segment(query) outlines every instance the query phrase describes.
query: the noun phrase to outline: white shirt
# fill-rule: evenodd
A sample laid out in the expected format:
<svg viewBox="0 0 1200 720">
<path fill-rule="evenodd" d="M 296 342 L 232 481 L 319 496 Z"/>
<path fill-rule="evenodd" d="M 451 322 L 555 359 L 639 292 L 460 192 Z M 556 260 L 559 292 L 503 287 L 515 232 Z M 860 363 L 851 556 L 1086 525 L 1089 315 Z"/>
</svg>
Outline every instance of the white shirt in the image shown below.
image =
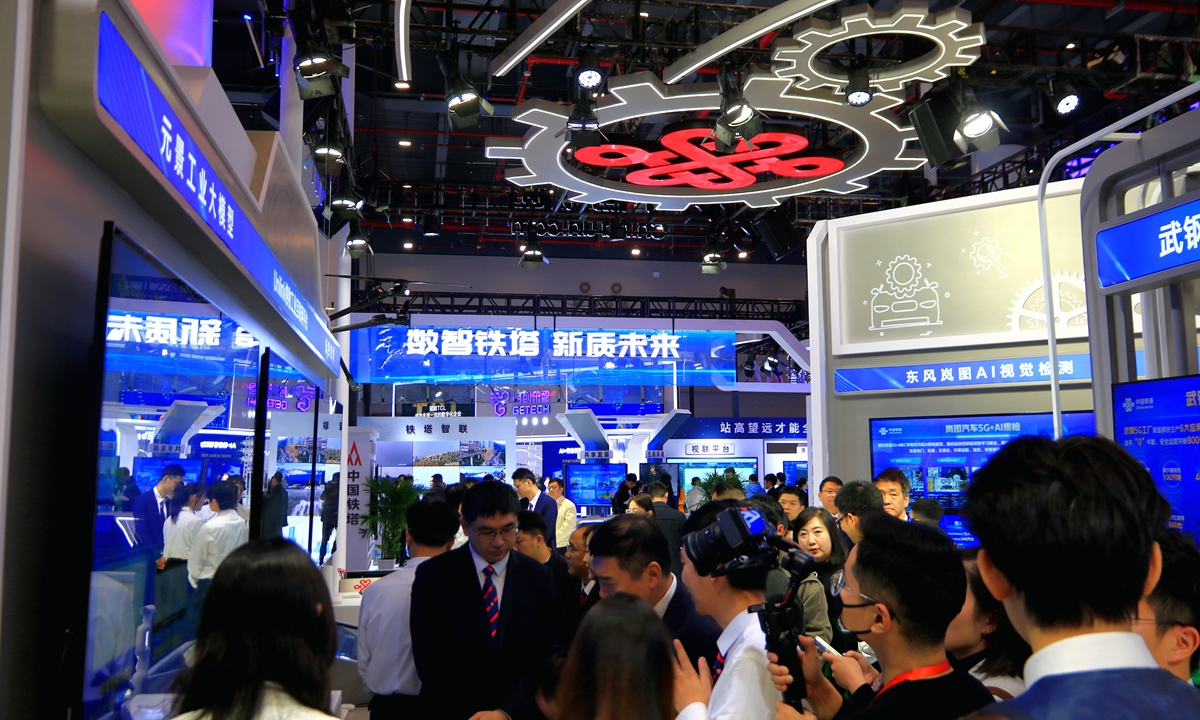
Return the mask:
<svg viewBox="0 0 1200 720">
<path fill-rule="evenodd" d="M 540 490 L 536 490 L 535 495 L 528 500 L 528 510 L 532 511 L 536 511 L 536 504 L 539 498 L 542 493 Z"/>
<path fill-rule="evenodd" d="M 492 582 L 496 589 L 498 604 L 502 603 L 507 564 L 509 560 L 509 555 L 506 555 L 501 561 L 490 564 L 494 570 L 492 577 Z M 481 591 L 484 587 L 485 577 L 483 570 L 489 564 L 476 553 L 472 546 L 470 552 L 476 568 Z"/>
<path fill-rule="evenodd" d="M 1159 667 L 1140 635 L 1132 632 L 1108 632 L 1081 635 L 1058 641 L 1033 654 L 1025 663 L 1024 676 L 1026 687 L 1031 689 L 1037 681 L 1046 676 L 1134 668 L 1155 668 Z"/>
<path fill-rule="evenodd" d="M 595 579 L 586 583 L 582 587 L 582 592 L 584 596 L 590 595 L 592 590 L 596 584 Z"/>
<path fill-rule="evenodd" d="M 662 619 L 676 591 L 677 584 L 677 580 L 673 574 L 670 574 L 671 582 L 667 591 L 659 601 L 653 608 L 654 612 Z"/>
<path fill-rule="evenodd" d="M 233 509 L 235 510 L 237 515 L 244 521 L 249 522 L 250 514 L 249 507 L 243 504 L 239 503 Z"/>
<path fill-rule="evenodd" d="M 715 683 L 708 705 L 697 702 L 685 707 L 675 720 L 772 720 L 775 716 L 775 703 L 783 697 L 774 687 L 767 667 L 766 638 L 760 627 L 757 615 L 743 611 L 723 631 L 717 640 L 718 651 L 725 659 L 722 673 Z"/>
<path fill-rule="evenodd" d="M 254 716 L 254 720 L 330 720 L 330 716 L 324 712 L 301 705 L 277 684 L 268 682 L 264 687 L 261 704 Z M 178 715 L 173 720 L 202 720 L 210 716 L 207 710 L 197 710 Z"/>
<path fill-rule="evenodd" d="M 206 523 L 218 514 L 212 510 L 209 503 L 205 502 L 201 509 L 196 513 L 200 520 Z"/>
<path fill-rule="evenodd" d="M 979 661 L 968 673 L 982 682 L 988 689 L 995 688 L 1006 692 L 1014 698 L 1025 692 L 1025 683 L 1021 677 L 1013 676 L 987 676 L 979 670 L 985 661 Z M 1005 699 L 993 694 L 999 702 Z"/>
<path fill-rule="evenodd" d="M 457 549 L 468 542 L 468 539 L 460 524 L 460 526 L 457 531 L 452 548 L 453 549 Z"/>
<path fill-rule="evenodd" d="M 569 545 L 570 536 L 576 528 L 578 521 L 576 505 L 564 495 L 556 500 L 558 508 L 556 535 L 556 545 L 561 548 Z"/>
<path fill-rule="evenodd" d="M 163 555 L 168 558 L 188 559 L 190 550 L 198 533 L 199 529 L 203 524 L 199 517 L 188 507 L 182 507 L 175 521 L 169 518 L 164 522 L 164 550 Z"/>
<path fill-rule="evenodd" d="M 220 564 L 235 549 L 248 541 L 248 525 L 233 508 L 221 511 L 209 521 L 201 526 L 193 543 L 188 561 L 189 580 L 193 587 L 197 587 L 198 581 L 212 578 Z"/>
<path fill-rule="evenodd" d="M 692 512 L 704 503 L 704 497 L 703 490 L 698 487 L 693 487 L 686 492 L 685 499 L 686 507 L 688 512 Z"/>
<path fill-rule="evenodd" d="M 366 688 L 376 694 L 386 695 L 393 694 L 417 695 L 421 688 L 421 681 L 417 674 L 413 657 L 410 631 L 411 595 L 417 566 L 429 558 L 417 557 L 409 560 L 407 564 L 368 586 L 363 593 L 357 637 L 358 672 Z"/>
<path fill-rule="evenodd" d="M 153 492 L 155 496 L 158 510 L 160 517 L 165 517 L 169 516 L 170 506 L 167 498 L 160 493 L 156 485 L 153 489 Z"/>
</svg>

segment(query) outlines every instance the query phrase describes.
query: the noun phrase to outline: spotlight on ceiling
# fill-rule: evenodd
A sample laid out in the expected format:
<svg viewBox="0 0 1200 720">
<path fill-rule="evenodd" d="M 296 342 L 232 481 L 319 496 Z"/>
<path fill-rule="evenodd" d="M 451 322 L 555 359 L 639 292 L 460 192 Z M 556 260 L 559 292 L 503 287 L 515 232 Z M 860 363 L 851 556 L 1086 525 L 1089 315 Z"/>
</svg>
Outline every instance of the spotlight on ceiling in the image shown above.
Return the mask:
<svg viewBox="0 0 1200 720">
<path fill-rule="evenodd" d="M 472 83 L 462 76 L 457 67 L 457 53 L 450 51 L 442 51 L 437 54 L 439 65 L 446 82 L 446 104 L 450 118 L 456 129 L 471 127 L 478 123 L 480 110 L 492 116 L 494 109 L 492 105 L 481 98 L 479 92 Z"/>
<path fill-rule="evenodd" d="M 579 59 L 579 65 L 576 75 L 576 80 L 580 87 L 590 90 L 598 88 L 603 82 L 603 74 L 598 57 L 595 52 L 583 52 Z"/>
<path fill-rule="evenodd" d="M 400 90 L 406 90 L 410 89 L 411 85 L 408 81 L 397 80 L 394 84 L 395 89 Z"/>
<path fill-rule="evenodd" d="M 403 148 L 408 148 L 412 146 L 412 141 L 407 139 L 402 139 L 398 141 L 398 145 Z"/>
<path fill-rule="evenodd" d="M 954 142 L 963 153 L 973 151 L 985 151 L 997 147 L 1000 143 L 999 129 L 1009 130 L 998 114 L 978 102 L 973 91 L 968 89 L 962 95 L 962 108 L 958 126 L 953 137 Z"/>
<path fill-rule="evenodd" d="M 348 169 L 343 168 L 338 180 L 338 190 L 330 199 L 330 206 L 334 212 L 349 219 L 356 219 L 358 212 L 364 205 L 364 200 L 356 191 Z"/>
<path fill-rule="evenodd" d="M 415 245 L 412 241 L 404 241 L 401 247 L 405 250 L 410 250 L 414 249 Z"/>
<path fill-rule="evenodd" d="M 309 80 L 329 74 L 332 70 L 333 64 L 332 56 L 313 39 L 309 39 L 301 44 L 294 58 L 294 68 L 304 79 Z"/>
<path fill-rule="evenodd" d="M 723 253 L 721 250 L 719 240 L 719 234 L 714 231 L 709 233 L 706 242 L 702 257 L 701 273 L 706 274 L 718 274 L 724 270 L 727 265 L 723 258 Z"/>
<path fill-rule="evenodd" d="M 763 130 L 763 117 L 744 97 L 737 77 L 732 71 L 724 70 L 718 76 L 722 99 L 721 114 L 714 129 L 717 153 L 736 153 L 740 141 L 744 140 L 748 143 Z"/>
<path fill-rule="evenodd" d="M 328 175 L 338 173 L 345 162 L 345 145 L 340 137 L 340 133 L 328 126 L 323 137 L 311 148 L 314 161 L 323 174 Z"/>
<path fill-rule="evenodd" d="M 435 237 L 439 235 L 440 231 L 440 223 L 435 213 L 430 213 L 423 216 L 421 223 L 423 237 Z"/>
<path fill-rule="evenodd" d="M 352 259 L 360 259 L 364 257 L 369 253 L 373 253 L 369 238 L 362 231 L 358 220 L 352 220 L 349 225 L 349 230 L 345 244 L 345 251 Z"/>
<path fill-rule="evenodd" d="M 518 266 L 525 269 L 534 269 L 550 262 L 541 249 L 536 236 L 532 231 L 528 231 L 525 242 L 523 246 L 521 259 Z"/>
<path fill-rule="evenodd" d="M 567 134 L 567 140 L 572 150 L 602 143 L 603 139 L 599 132 L 600 125 L 595 113 L 593 101 L 588 92 L 581 92 L 577 101 L 572 108 L 566 124 Z"/>
<path fill-rule="evenodd" d="M 635 247 L 631 249 L 631 255 L 635 256 L 639 256 L 642 254 L 642 250 L 639 248 Z"/>
<path fill-rule="evenodd" d="M 1063 83 L 1052 93 L 1052 103 L 1057 114 L 1062 115 L 1067 115 L 1075 111 L 1080 106 L 1080 97 L 1076 89 L 1068 83 Z"/>
<path fill-rule="evenodd" d="M 847 104 L 856 107 L 861 107 L 870 103 L 873 98 L 873 92 L 871 88 L 869 70 L 864 67 L 857 67 L 849 70 L 845 94 Z"/>
</svg>

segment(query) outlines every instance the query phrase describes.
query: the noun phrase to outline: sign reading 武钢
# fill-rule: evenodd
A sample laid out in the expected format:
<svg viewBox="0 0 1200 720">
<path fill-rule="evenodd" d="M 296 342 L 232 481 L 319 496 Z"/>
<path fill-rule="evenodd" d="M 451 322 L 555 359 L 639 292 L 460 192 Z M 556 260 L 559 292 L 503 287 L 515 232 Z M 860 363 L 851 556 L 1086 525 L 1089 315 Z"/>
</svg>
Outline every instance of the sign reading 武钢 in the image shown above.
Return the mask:
<svg viewBox="0 0 1200 720">
<path fill-rule="evenodd" d="M 1097 274 L 1100 285 L 1106 289 L 1200 262 L 1200 199 L 1195 199 L 1099 231 L 1095 238 Z"/>
<path fill-rule="evenodd" d="M 735 332 L 627 330 L 564 330 L 512 328 L 404 327 L 384 326 L 354 331 L 351 340 L 351 373 L 363 382 L 395 382 L 451 384 L 500 383 L 532 385 L 551 384 L 567 380 L 584 385 L 713 385 L 732 382 L 735 374 Z"/>
</svg>

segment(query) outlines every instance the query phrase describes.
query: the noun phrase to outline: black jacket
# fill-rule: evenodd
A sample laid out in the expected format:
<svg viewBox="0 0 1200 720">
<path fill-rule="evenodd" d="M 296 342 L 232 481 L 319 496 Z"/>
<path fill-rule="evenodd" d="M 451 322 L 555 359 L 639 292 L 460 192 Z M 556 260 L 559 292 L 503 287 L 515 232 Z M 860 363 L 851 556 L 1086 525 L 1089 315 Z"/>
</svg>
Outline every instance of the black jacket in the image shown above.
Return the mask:
<svg viewBox="0 0 1200 720">
<path fill-rule="evenodd" d="M 555 631 L 555 591 L 553 570 L 515 551 L 510 552 L 504 581 L 497 637 L 491 638 L 480 582 L 468 544 L 419 564 L 413 586 L 410 625 L 415 666 L 422 681 L 421 696 L 439 709 L 438 720 L 466 720 L 479 711 L 502 709 L 513 720 L 541 718 L 533 699 L 538 675 L 549 655 Z"/>
<path fill-rule="evenodd" d="M 671 550 L 672 564 L 671 570 L 678 579 L 682 576 L 682 564 L 680 555 L 682 530 L 686 517 L 683 513 L 663 502 L 655 502 L 654 507 L 657 520 L 660 527 L 666 536 Z"/>
<path fill-rule="evenodd" d="M 623 514 L 627 512 L 627 506 L 632 496 L 630 489 L 622 482 L 612 498 L 611 503 L 613 514 Z"/>
<path fill-rule="evenodd" d="M 569 647 L 582 616 L 580 601 L 582 585 L 581 580 L 570 574 L 568 561 L 560 554 L 552 552 L 549 559 L 544 565 L 553 571 L 556 602 L 555 607 L 557 619 L 557 628 L 554 643 L 556 648 L 565 650 Z"/>
<path fill-rule="evenodd" d="M 711 617 L 697 614 L 690 594 L 677 575 L 675 592 L 662 618 L 672 638 L 680 640 L 691 661 L 695 664 L 701 656 L 711 665 L 717 654 L 717 640 L 721 633 L 721 629 Z"/>
</svg>

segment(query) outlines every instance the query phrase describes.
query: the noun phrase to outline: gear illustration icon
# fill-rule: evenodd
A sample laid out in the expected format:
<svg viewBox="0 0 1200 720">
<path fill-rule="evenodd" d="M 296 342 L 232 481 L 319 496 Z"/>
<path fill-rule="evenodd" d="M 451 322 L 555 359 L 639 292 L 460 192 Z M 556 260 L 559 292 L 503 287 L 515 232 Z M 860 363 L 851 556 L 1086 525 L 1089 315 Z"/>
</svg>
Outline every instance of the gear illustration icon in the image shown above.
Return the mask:
<svg viewBox="0 0 1200 720">
<path fill-rule="evenodd" d="M 1056 330 L 1060 333 L 1073 331 L 1077 334 L 1087 334 L 1087 322 L 1086 289 L 1082 276 L 1074 272 L 1053 272 L 1051 276 L 1051 286 L 1054 298 Z M 1042 278 L 1036 278 L 1020 288 L 1010 308 L 1009 321 L 1010 331 L 1015 332 L 1044 329 L 1046 317 L 1045 295 Z"/>
<path fill-rule="evenodd" d="M 895 258 L 889 263 L 886 273 L 886 283 L 891 294 L 898 298 L 904 299 L 912 297 L 919 289 L 922 276 L 921 265 L 916 259 L 908 255 L 903 255 Z"/>
<path fill-rule="evenodd" d="M 819 177 L 778 177 L 738 189 L 697 190 L 691 187 L 650 187 L 593 175 L 576 166 L 565 152 L 569 144 L 562 132 L 573 108 L 539 99 L 529 100 L 514 109 L 512 119 L 531 127 L 521 139 L 489 137 L 484 144 L 487 158 L 518 160 L 523 166 L 505 169 L 506 179 L 519 186 L 549 184 L 567 189 L 571 201 L 583 203 L 622 201 L 653 204 L 660 210 L 681 211 L 695 205 L 741 202 L 754 209 L 776 206 L 786 198 L 817 192 L 850 193 L 867 187 L 861 180 L 885 170 L 916 170 L 927 162 L 921 151 L 908 145 L 917 139 L 914 128 L 902 126 L 889 110 L 903 102 L 898 96 L 877 93 L 870 107 L 850 108 L 838 94 L 830 90 L 798 91 L 790 80 L 771 73 L 751 73 L 744 82 L 743 93 L 748 103 L 769 116 L 799 116 L 820 119 L 846 127 L 860 139 L 859 146 L 844 162 L 842 169 Z M 610 80 L 607 95 L 595 109 L 601 129 L 618 123 L 658 115 L 720 110 L 722 96 L 716 83 L 699 83 L 682 86 L 665 85 L 654 73 L 638 72 Z"/>
<path fill-rule="evenodd" d="M 843 94 L 848 78 L 846 69 L 819 59 L 819 54 L 837 44 L 881 34 L 902 34 L 919 36 L 931 42 L 935 48 L 921 56 L 895 65 L 870 70 L 871 85 L 884 92 L 898 92 L 906 83 L 914 81 L 934 82 L 947 76 L 949 68 L 969 65 L 978 59 L 986 35 L 981 24 L 970 24 L 971 13 L 963 8 L 952 8 L 930 16 L 928 5 L 905 1 L 888 12 L 876 13 L 869 5 L 850 7 L 842 13 L 840 22 L 831 22 L 814 18 L 805 19 L 796 26 L 793 39 L 776 40 L 772 54 L 774 70 L 780 77 L 795 78 L 797 87 L 806 91 L 828 86 Z"/>
<path fill-rule="evenodd" d="M 999 238 L 985 236 L 976 240 L 973 245 L 970 257 L 974 266 L 981 271 L 993 269 L 999 271 L 1001 279 L 1008 276 L 1008 271 L 1002 261 L 1004 251 Z"/>
</svg>

